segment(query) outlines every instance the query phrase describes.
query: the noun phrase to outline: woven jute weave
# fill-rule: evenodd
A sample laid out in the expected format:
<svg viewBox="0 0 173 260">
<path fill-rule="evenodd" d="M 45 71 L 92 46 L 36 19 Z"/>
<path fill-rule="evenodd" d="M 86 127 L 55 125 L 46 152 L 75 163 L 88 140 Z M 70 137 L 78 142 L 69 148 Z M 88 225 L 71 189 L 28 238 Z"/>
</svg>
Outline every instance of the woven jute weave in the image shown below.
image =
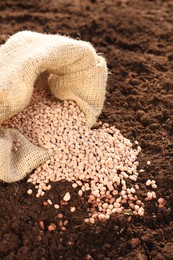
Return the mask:
<svg viewBox="0 0 173 260">
<path fill-rule="evenodd" d="M 84 41 L 72 39 L 68 37 L 59 35 L 44 34 L 28 31 L 23 31 L 15 34 L 7 40 L 5 44 L 0 46 L 0 180 L 7 182 L 14 182 L 22 179 L 35 168 L 40 164 L 49 158 L 48 152 L 42 148 L 36 146 L 24 137 L 20 132 L 15 129 L 7 129 L 2 126 L 4 120 L 8 119 L 22 110 L 29 104 L 32 94 L 35 81 L 42 72 L 46 71 L 48 74 L 48 83 L 51 91 L 54 96 L 61 100 L 71 100 L 75 101 L 86 116 L 86 123 L 88 127 L 92 127 L 100 113 L 101 113 L 105 97 L 107 76 L 107 66 L 104 58 L 97 54 L 93 46 L 89 43 Z M 18 146 L 16 150 L 15 146 L 16 142 Z"/>
</svg>

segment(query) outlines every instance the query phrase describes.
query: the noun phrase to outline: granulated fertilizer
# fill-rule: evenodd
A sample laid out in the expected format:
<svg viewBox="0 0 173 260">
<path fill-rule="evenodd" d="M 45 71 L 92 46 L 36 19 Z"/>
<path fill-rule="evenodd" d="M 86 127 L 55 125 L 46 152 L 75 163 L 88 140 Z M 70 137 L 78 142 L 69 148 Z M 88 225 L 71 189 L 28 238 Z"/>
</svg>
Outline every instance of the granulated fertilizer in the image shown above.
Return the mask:
<svg viewBox="0 0 173 260">
<path fill-rule="evenodd" d="M 18 128 L 17 129 L 34 144 L 47 149 L 51 155 L 50 159 L 35 170 L 33 174 L 29 177 L 28 182 L 31 182 L 37 190 L 36 197 L 44 196 L 45 192 L 51 189 L 51 182 L 59 181 L 63 179 L 70 181 L 73 188 L 79 188 L 78 195 L 86 197 L 90 205 L 89 212 L 89 218 L 84 221 L 94 223 L 96 219 L 108 219 L 112 213 L 128 212 L 130 214 L 144 216 L 144 204 L 136 194 L 136 192 L 139 188 L 137 181 L 139 173 L 143 171 L 142 169 L 138 171 L 138 164 L 137 157 L 141 149 L 136 140 L 135 145 L 136 149 L 127 138 L 123 137 L 119 130 L 114 127 L 107 124 L 98 123 L 97 128 L 90 130 L 85 125 L 85 117 L 76 104 L 72 101 L 60 101 L 42 89 L 36 89 L 34 92 L 29 106 L 24 110 L 10 120 L 3 122 L 5 126 Z M 156 197 L 155 191 L 150 190 L 146 195 L 147 201 Z M 155 181 L 148 180 L 146 184 L 147 186 L 151 185 L 153 189 L 157 187 Z M 62 198 L 68 203 L 71 197 L 69 192 Z M 59 208 L 59 204 L 54 204 L 55 210 Z M 32 195 L 32 189 L 28 189 L 28 194 Z M 53 204 L 51 200 L 46 201 L 51 205 Z M 77 210 L 72 206 L 71 211 Z"/>
</svg>

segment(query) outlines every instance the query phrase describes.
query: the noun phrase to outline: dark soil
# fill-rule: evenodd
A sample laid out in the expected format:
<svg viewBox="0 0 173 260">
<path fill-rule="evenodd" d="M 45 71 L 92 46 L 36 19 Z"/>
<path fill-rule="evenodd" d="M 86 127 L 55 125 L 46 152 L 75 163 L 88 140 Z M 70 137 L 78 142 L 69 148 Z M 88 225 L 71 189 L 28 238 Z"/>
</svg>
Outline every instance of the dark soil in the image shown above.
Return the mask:
<svg viewBox="0 0 173 260">
<path fill-rule="evenodd" d="M 149 0 L 58 0 L 41 0 L 19 1 L 6 0 L 0 2 L 0 42 L 4 43 L 8 36 L 20 30 L 25 29 L 49 33 L 59 33 L 89 41 L 106 57 L 110 72 L 107 90 L 107 97 L 103 111 L 99 119 L 119 128 L 124 135 L 133 141 L 137 139 L 142 147 L 142 151 L 139 158 L 140 165 L 145 171 L 139 178 L 139 182 L 142 186 L 148 178 L 156 179 L 158 185 L 157 197 L 163 197 L 167 202 L 166 207 L 162 209 L 158 208 L 157 200 L 146 203 L 145 217 L 135 217 L 129 222 L 129 216 L 114 215 L 109 221 L 95 225 L 84 224 L 83 220 L 87 213 L 87 206 L 85 201 L 78 197 L 77 192 L 71 188 L 71 184 L 66 182 L 54 183 L 52 189 L 47 193 L 44 198 L 38 199 L 27 194 L 27 189 L 32 186 L 24 180 L 14 184 L 0 184 L 0 259 L 33 259 L 87 259 L 132 259 L 137 260 L 154 259 L 158 260 L 165 259 L 173 259 L 173 14 L 173 1 Z M 58 229 L 50 232 L 47 228 L 51 223 L 58 224 L 57 211 L 50 206 L 43 206 L 43 201 L 50 197 L 59 201 L 69 189 L 73 197 L 68 206 L 62 206 L 58 212 L 62 212 L 69 223 L 66 231 L 62 232 Z M 71 213 L 69 208 L 72 204 L 78 208 L 76 213 Z M 41 219 L 44 223 L 44 230 L 39 226 Z M 148 160 L 152 161 L 150 167 L 146 164 Z"/>
</svg>

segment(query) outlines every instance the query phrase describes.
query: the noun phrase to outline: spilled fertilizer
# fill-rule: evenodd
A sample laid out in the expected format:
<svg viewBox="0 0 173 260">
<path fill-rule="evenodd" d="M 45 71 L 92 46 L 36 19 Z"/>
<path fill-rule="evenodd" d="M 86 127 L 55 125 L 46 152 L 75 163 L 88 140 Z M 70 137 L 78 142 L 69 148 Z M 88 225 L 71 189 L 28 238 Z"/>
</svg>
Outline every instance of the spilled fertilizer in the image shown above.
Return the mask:
<svg viewBox="0 0 173 260">
<path fill-rule="evenodd" d="M 72 101 L 65 101 L 63 102 L 58 100 L 42 89 L 34 90 L 31 102 L 27 108 L 9 120 L 4 122 L 4 126 L 17 128 L 23 134 L 33 143 L 48 150 L 50 154 L 50 159 L 37 168 L 29 177 L 27 181 L 33 184 L 33 188 L 27 191 L 28 195 L 32 195 L 34 187 L 37 191 L 36 196 L 38 198 L 44 196 L 46 192 L 51 189 L 51 183 L 62 180 L 66 180 L 72 183 L 72 187 L 77 190 L 79 196 L 85 198 L 90 206 L 88 209 L 88 217 L 83 221 L 94 224 L 98 220 L 104 220 L 109 219 L 112 214 L 122 213 L 132 215 L 144 216 L 145 210 L 145 200 L 150 200 L 155 199 L 156 195 L 155 191 L 157 187 L 155 180 L 147 180 L 146 187 L 151 188 L 146 194 L 145 199 L 141 198 L 137 195 L 140 185 L 137 177 L 144 171 L 139 166 L 137 159 L 141 149 L 136 140 L 134 146 L 130 140 L 122 136 L 119 130 L 114 127 L 107 124 L 97 123 L 97 128 L 89 129 L 85 126 L 85 117 L 76 104 Z M 62 198 L 65 204 L 70 201 L 71 196 L 68 191 Z M 53 206 L 55 210 L 59 210 L 58 202 L 54 204 L 49 198 L 46 203 Z M 71 206 L 71 212 L 75 212 L 76 208 Z M 49 230 L 53 230 L 56 228 L 52 225 Z"/>
</svg>

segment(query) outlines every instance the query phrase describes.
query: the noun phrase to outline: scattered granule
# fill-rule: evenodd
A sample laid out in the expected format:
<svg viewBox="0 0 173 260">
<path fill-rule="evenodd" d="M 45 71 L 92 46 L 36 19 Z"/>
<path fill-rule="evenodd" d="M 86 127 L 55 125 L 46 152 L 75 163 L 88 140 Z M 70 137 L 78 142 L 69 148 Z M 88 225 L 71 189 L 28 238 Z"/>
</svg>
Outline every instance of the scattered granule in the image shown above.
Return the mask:
<svg viewBox="0 0 173 260">
<path fill-rule="evenodd" d="M 52 231 L 56 230 L 56 225 L 52 223 L 48 226 L 48 231 Z"/>
<path fill-rule="evenodd" d="M 53 204 L 51 200 L 49 198 L 47 201 L 49 205 L 52 205 Z"/>
<path fill-rule="evenodd" d="M 152 191 L 152 197 L 155 198 L 156 198 L 156 194 L 155 191 Z"/>
<path fill-rule="evenodd" d="M 68 224 L 68 220 L 65 220 L 63 224 L 65 226 L 69 225 Z"/>
<path fill-rule="evenodd" d="M 140 169 L 139 172 L 142 173 L 144 172 L 144 169 Z"/>
<path fill-rule="evenodd" d="M 164 203 L 164 199 L 163 198 L 159 198 L 158 201 L 159 204 L 163 204 Z"/>
<path fill-rule="evenodd" d="M 41 221 L 40 220 L 39 225 L 42 230 L 44 230 L 45 226 L 44 228 L 44 223 L 45 222 Z"/>
<path fill-rule="evenodd" d="M 164 208 L 166 204 L 166 202 L 163 198 L 159 198 L 158 201 L 159 204 L 159 208 Z"/>
<path fill-rule="evenodd" d="M 73 183 L 72 186 L 74 188 L 76 188 L 78 186 L 77 183 Z"/>
<path fill-rule="evenodd" d="M 150 184 L 152 188 L 156 189 L 157 188 L 156 181 L 154 180 L 147 180 L 146 182 L 146 186 L 150 186 Z"/>
<path fill-rule="evenodd" d="M 95 222 L 95 220 L 92 216 L 89 220 L 91 224 L 94 224 Z"/>
<path fill-rule="evenodd" d="M 69 201 L 71 197 L 69 192 L 68 192 L 64 195 L 63 200 L 67 202 L 68 201 Z"/>
<path fill-rule="evenodd" d="M 144 208 L 140 207 L 142 208 L 139 208 L 138 212 L 137 212 L 139 216 L 143 216 L 144 214 Z"/>
<path fill-rule="evenodd" d="M 143 172 L 143 169 L 138 171 L 138 163 L 137 158 L 141 148 L 136 140 L 134 148 L 130 140 L 122 136 L 119 130 L 108 124 L 97 123 L 98 128 L 92 129 L 88 129 L 85 125 L 85 117 L 74 101 L 59 101 L 44 90 L 34 90 L 30 104 L 26 109 L 8 121 L 4 122 L 4 126 L 17 128 L 22 133 L 33 143 L 48 150 L 51 155 L 50 159 L 36 169 L 33 174 L 29 177 L 28 182 L 32 183 L 37 190 L 37 198 L 44 196 L 45 192 L 51 189 L 51 182 L 59 181 L 64 179 L 72 183 L 74 189 L 78 188 L 78 196 L 84 196 L 88 201 L 90 206 L 88 210 L 90 216 L 84 221 L 94 224 L 97 219 L 104 220 L 109 219 L 110 215 L 114 213 L 121 213 L 127 210 L 132 210 L 134 215 L 144 216 L 144 205 L 135 193 L 140 188 L 137 182 L 139 174 Z M 62 199 L 61 204 L 65 206 L 70 199 L 70 194 L 68 191 Z M 156 192 L 149 191 L 145 200 L 150 200 L 156 197 Z M 150 183 L 147 181 L 146 185 L 156 188 L 156 183 L 152 181 Z M 49 205 L 54 203 L 50 200 L 46 200 Z M 149 166 L 150 161 L 146 162 Z"/>
<path fill-rule="evenodd" d="M 82 196 L 83 195 L 83 191 L 81 190 L 79 190 L 78 193 L 79 196 Z"/>
<path fill-rule="evenodd" d="M 27 193 L 30 195 L 34 192 L 33 191 L 32 189 L 28 189 Z"/>
<path fill-rule="evenodd" d="M 151 180 L 147 180 L 146 182 L 146 186 L 150 186 L 151 184 Z"/>
<path fill-rule="evenodd" d="M 63 214 L 61 213 L 60 213 L 57 215 L 59 219 L 62 219 L 63 218 Z"/>
<path fill-rule="evenodd" d="M 61 229 L 61 231 L 66 231 L 66 227 L 62 226 Z"/>
<path fill-rule="evenodd" d="M 44 206 L 48 206 L 50 204 L 46 201 L 44 201 L 43 204 Z"/>
<path fill-rule="evenodd" d="M 76 208 L 75 207 L 71 207 L 70 210 L 71 212 L 75 212 Z"/>
<path fill-rule="evenodd" d="M 61 205 L 64 206 L 66 206 L 68 203 L 68 201 L 61 201 Z"/>
<path fill-rule="evenodd" d="M 147 192 L 147 196 L 145 200 L 153 200 L 151 199 L 156 198 L 156 193 L 153 191 L 149 192 Z"/>
<path fill-rule="evenodd" d="M 153 180 L 151 182 L 151 187 L 154 189 L 158 188 L 157 187 L 156 182 L 157 181 Z"/>
</svg>

